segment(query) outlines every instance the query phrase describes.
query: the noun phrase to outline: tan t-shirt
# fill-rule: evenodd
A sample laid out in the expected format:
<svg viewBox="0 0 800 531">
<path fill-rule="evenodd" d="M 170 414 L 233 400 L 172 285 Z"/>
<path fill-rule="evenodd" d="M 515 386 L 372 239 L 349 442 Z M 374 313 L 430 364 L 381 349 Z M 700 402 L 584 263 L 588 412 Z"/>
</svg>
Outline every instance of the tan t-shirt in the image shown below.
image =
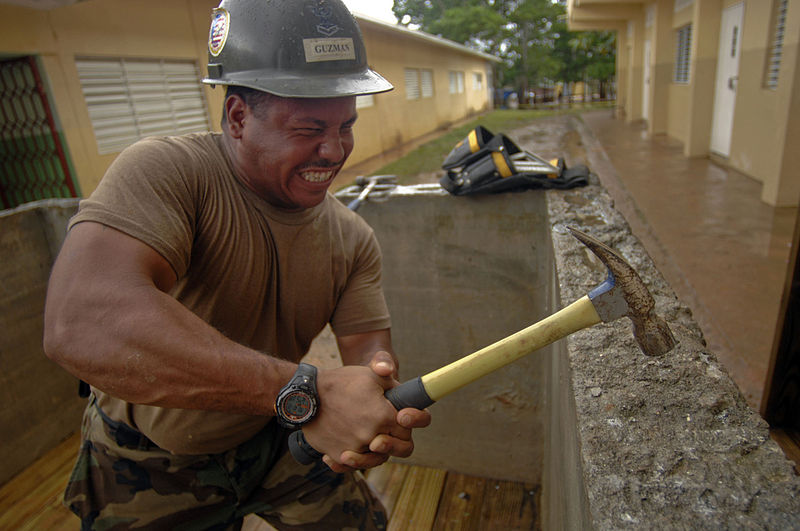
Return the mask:
<svg viewBox="0 0 800 531">
<path fill-rule="evenodd" d="M 179 279 L 171 294 L 189 309 L 232 340 L 270 355 L 297 362 L 307 351 L 313 339 L 329 322 L 338 336 L 389 328 L 390 321 L 380 282 L 381 254 L 370 226 L 329 194 L 320 205 L 302 212 L 288 213 L 265 203 L 235 177 L 219 134 L 205 133 L 178 137 L 152 138 L 141 141 L 119 155 L 92 196 L 82 202 L 70 226 L 87 220 L 102 223 L 135 237 L 152 247 L 170 263 Z M 271 418 L 209 411 L 171 409 L 130 404 L 96 390 L 101 408 L 113 418 L 131 424 L 161 447 L 177 454 L 218 453 L 239 444 L 256 434 Z"/>
</svg>

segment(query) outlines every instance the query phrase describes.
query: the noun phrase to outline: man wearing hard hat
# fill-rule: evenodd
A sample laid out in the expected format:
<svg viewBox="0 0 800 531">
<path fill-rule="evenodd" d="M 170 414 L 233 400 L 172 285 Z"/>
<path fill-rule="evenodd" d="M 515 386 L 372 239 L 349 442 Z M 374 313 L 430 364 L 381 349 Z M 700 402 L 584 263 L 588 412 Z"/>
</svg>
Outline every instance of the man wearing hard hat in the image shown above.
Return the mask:
<svg viewBox="0 0 800 531">
<path fill-rule="evenodd" d="M 256 513 L 278 528 L 385 528 L 386 515 L 359 471 L 413 452 L 412 429 L 429 425 L 429 413 L 411 408 L 396 411 L 382 393 L 397 384 L 397 361 L 391 348 L 389 315 L 380 284 L 381 256 L 375 237 L 364 221 L 328 194 L 329 186 L 352 150 L 356 95 L 389 91 L 393 86 L 368 67 L 362 37 L 353 17 L 339 0 L 224 0 L 212 15 L 207 83 L 226 86 L 222 132 L 146 139 L 121 152 L 94 193 L 80 205 L 52 273 L 46 305 L 44 342 L 47 355 L 92 387 L 82 427 L 82 447 L 64 501 L 81 518 L 83 529 L 237 529 L 245 515 Z M 344 367 L 326 371 L 300 362 L 314 338 L 329 323 L 335 332 Z M 325 457 L 301 466 L 287 451 L 287 436 L 300 429 L 308 445 Z"/>
</svg>

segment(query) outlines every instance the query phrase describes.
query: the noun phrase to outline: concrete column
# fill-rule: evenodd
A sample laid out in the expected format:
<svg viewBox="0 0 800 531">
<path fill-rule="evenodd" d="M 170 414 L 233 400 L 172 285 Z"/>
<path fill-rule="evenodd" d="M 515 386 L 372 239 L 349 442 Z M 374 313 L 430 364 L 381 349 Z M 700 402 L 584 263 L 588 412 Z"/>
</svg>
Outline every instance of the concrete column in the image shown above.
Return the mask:
<svg viewBox="0 0 800 531">
<path fill-rule="evenodd" d="M 674 56 L 672 16 L 674 0 L 658 0 L 655 5 L 655 18 L 653 22 L 651 44 L 651 74 L 650 85 L 651 89 L 650 106 L 650 119 L 647 131 L 651 134 L 659 134 L 666 133 L 667 129 L 669 106 L 669 86 L 672 79 Z"/>
<path fill-rule="evenodd" d="M 644 16 L 643 11 L 636 16 L 628 20 L 628 59 L 629 63 L 627 84 L 628 88 L 628 100 L 626 120 L 628 122 L 636 121 L 642 118 L 643 63 L 644 33 Z"/>
<path fill-rule="evenodd" d="M 627 81 L 629 76 L 628 71 L 629 66 L 628 61 L 627 48 L 628 44 L 626 28 L 623 25 L 617 32 L 616 55 L 616 70 L 617 108 L 616 113 L 618 118 L 623 118 L 628 112 L 629 101 L 628 100 L 628 90 Z"/>
<path fill-rule="evenodd" d="M 720 0 L 695 0 L 693 9 L 690 78 L 690 88 L 687 136 L 684 146 L 684 155 L 688 157 L 705 156 L 709 153 L 713 115 L 713 108 L 720 24 L 722 7 Z"/>
</svg>

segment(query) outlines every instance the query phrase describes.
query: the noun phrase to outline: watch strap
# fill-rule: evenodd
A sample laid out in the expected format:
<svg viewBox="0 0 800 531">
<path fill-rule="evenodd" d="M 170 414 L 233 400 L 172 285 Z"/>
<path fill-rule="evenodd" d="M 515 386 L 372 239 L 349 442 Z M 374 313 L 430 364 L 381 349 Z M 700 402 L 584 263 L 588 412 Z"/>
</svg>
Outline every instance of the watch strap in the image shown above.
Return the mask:
<svg viewBox="0 0 800 531">
<path fill-rule="evenodd" d="M 315 395 L 317 394 L 316 387 L 317 368 L 315 366 L 305 363 L 300 363 L 289 385 L 301 385 L 310 387 Z"/>
</svg>

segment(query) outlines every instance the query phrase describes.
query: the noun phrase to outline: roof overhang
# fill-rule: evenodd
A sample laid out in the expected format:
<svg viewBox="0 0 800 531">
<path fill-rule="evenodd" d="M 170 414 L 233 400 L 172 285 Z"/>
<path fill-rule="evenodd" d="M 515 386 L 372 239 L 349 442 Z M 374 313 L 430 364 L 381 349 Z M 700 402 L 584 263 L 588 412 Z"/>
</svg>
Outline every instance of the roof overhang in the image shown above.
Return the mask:
<svg viewBox="0 0 800 531">
<path fill-rule="evenodd" d="M 417 30 L 413 30 L 398 24 L 392 24 L 367 16 L 356 13 L 354 15 L 358 21 L 360 26 L 365 27 L 365 22 L 367 26 L 378 27 L 388 32 L 392 32 L 409 38 L 421 40 L 439 46 L 456 50 L 464 54 L 482 58 L 488 61 L 498 63 L 503 62 L 500 58 L 468 47 L 453 41 Z"/>
<path fill-rule="evenodd" d="M 629 20 L 635 19 L 643 14 L 644 2 L 640 0 L 567 0 L 567 18 L 568 28 L 573 31 L 590 30 L 620 30 L 626 27 Z"/>
</svg>

